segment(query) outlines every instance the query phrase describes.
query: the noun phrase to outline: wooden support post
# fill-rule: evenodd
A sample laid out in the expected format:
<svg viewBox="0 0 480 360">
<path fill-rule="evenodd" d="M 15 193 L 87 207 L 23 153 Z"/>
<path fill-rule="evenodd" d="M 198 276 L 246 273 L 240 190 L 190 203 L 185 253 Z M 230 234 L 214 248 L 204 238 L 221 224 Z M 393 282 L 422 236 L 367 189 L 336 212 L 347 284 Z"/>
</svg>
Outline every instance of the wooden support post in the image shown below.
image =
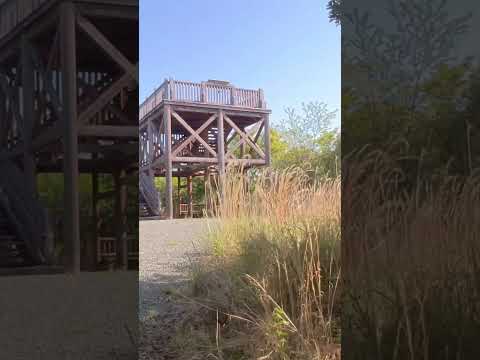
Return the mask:
<svg viewBox="0 0 480 360">
<path fill-rule="evenodd" d="M 187 179 L 188 197 L 188 203 L 189 209 L 188 207 L 189 217 L 193 217 L 193 178 L 192 176 L 188 176 Z"/>
<path fill-rule="evenodd" d="M 76 48 L 75 9 L 73 1 L 66 1 L 61 4 L 60 26 L 61 42 L 61 62 L 62 66 L 63 114 L 62 112 L 64 151 L 64 195 L 65 207 L 64 211 L 65 221 L 65 247 L 67 258 L 66 271 L 74 274 L 80 272 L 80 235 L 79 212 L 78 164 L 77 108 L 77 81 Z"/>
<path fill-rule="evenodd" d="M 246 151 L 246 142 L 244 141 L 242 141 L 240 147 L 240 157 L 241 159 L 244 158 Z M 242 131 L 246 132 L 245 129 L 245 127 L 241 127 Z M 240 141 L 242 140 L 241 138 Z"/>
<path fill-rule="evenodd" d="M 205 170 L 204 175 L 204 185 L 205 203 L 205 207 L 207 214 L 210 214 L 210 197 L 209 178 L 209 168 L 208 166 Z"/>
<path fill-rule="evenodd" d="M 126 226 L 126 207 L 127 195 L 125 179 L 126 174 L 125 170 L 122 170 L 115 174 L 115 207 L 116 229 L 116 254 L 118 267 L 123 270 L 127 270 L 128 266 L 128 244 Z"/>
<path fill-rule="evenodd" d="M 22 72 L 22 83 L 23 121 L 22 128 L 23 132 L 24 152 L 23 162 L 24 166 L 24 172 L 29 189 L 32 193 L 36 195 L 37 191 L 35 163 L 34 155 L 31 149 L 32 137 L 32 132 L 34 121 L 34 66 L 31 51 L 28 40 L 25 35 L 22 38 L 22 50 L 21 54 Z"/>
<path fill-rule="evenodd" d="M 97 264 L 99 261 L 99 253 L 98 249 L 99 245 L 98 240 L 98 192 L 98 172 L 93 172 L 91 176 L 92 186 L 92 238 L 89 242 L 90 246 L 89 256 L 90 266 L 90 271 L 95 271 Z M 98 154 L 93 154 L 95 158 Z"/>
<path fill-rule="evenodd" d="M 218 116 L 218 122 L 217 129 L 218 127 L 217 144 L 217 148 L 218 170 L 218 178 L 219 182 L 218 183 L 219 187 L 220 197 L 223 198 L 224 188 L 225 163 L 225 152 L 224 148 L 225 144 L 224 133 L 224 113 L 221 109 Z"/>
<path fill-rule="evenodd" d="M 101 257 L 101 251 L 99 239 L 99 214 L 98 201 L 100 197 L 99 194 L 99 175 L 96 170 L 92 172 L 91 180 L 92 182 L 92 238 L 90 243 L 91 245 L 91 254 L 89 254 L 91 257 L 91 271 L 96 271 L 98 263 L 102 260 Z M 98 153 L 92 153 L 92 160 L 95 161 L 98 159 Z M 94 124 L 98 124 L 98 119 L 96 119 Z M 96 143 L 95 139 L 92 143 Z"/>
<path fill-rule="evenodd" d="M 222 175 L 225 173 L 225 149 L 224 126 L 224 114 L 223 110 L 220 110 L 218 116 L 217 126 L 218 130 L 217 144 L 217 148 L 218 166 L 219 174 Z"/>
<path fill-rule="evenodd" d="M 180 211 L 181 197 L 180 199 L 181 191 L 181 176 L 177 176 L 177 197 L 178 201 L 177 206 L 177 216 L 180 217 Z"/>
<path fill-rule="evenodd" d="M 269 166 L 271 165 L 271 149 L 270 136 L 269 115 L 265 113 L 264 118 L 264 141 L 265 157 L 266 165 Z"/>
<path fill-rule="evenodd" d="M 6 98 L 4 93 L 0 88 L 0 148 L 2 149 L 6 149 L 7 147 L 7 121 L 6 102 Z"/>
<path fill-rule="evenodd" d="M 166 214 L 169 219 L 173 219 L 173 192 L 172 169 L 172 146 L 171 140 L 172 136 L 171 129 L 171 105 L 165 105 L 163 122 L 164 120 L 166 143 L 165 149 L 165 153 L 166 187 L 166 206 L 167 214 Z"/>
</svg>

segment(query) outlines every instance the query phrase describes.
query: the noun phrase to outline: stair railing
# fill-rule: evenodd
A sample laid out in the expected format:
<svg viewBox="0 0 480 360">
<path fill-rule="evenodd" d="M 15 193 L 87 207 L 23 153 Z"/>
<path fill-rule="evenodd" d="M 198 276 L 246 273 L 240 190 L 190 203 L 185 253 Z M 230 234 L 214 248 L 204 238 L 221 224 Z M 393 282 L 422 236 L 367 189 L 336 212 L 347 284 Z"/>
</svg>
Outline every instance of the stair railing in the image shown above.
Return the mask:
<svg viewBox="0 0 480 360">
<path fill-rule="evenodd" d="M 150 212 L 158 216 L 159 214 L 159 195 L 152 178 L 142 173 L 139 176 L 139 187 L 141 196 L 143 197 Z"/>
<path fill-rule="evenodd" d="M 0 187 L 2 188 L 3 200 L 1 205 L 7 214 L 9 220 L 12 224 L 19 239 L 25 243 L 28 254 L 33 261 L 38 264 L 47 264 L 51 258 L 50 250 L 48 244 L 48 229 L 45 216 L 45 209 L 28 188 L 26 184 L 25 176 L 19 168 L 13 163 L 8 161 L 4 161 L 0 163 Z"/>
</svg>

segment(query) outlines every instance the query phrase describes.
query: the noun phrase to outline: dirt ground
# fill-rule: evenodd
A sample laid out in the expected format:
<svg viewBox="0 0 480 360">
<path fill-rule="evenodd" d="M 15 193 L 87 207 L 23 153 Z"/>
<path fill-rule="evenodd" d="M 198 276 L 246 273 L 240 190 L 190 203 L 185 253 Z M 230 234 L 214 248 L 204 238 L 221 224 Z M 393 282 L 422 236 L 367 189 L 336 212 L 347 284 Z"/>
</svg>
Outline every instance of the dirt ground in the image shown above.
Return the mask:
<svg viewBox="0 0 480 360">
<path fill-rule="evenodd" d="M 164 346 L 172 334 L 178 319 L 184 309 L 182 304 L 171 300 L 169 293 L 172 289 L 179 290 L 188 283 L 189 278 L 188 267 L 189 263 L 209 252 L 204 236 L 209 224 L 206 220 L 198 219 L 186 219 L 184 220 L 146 220 L 140 222 L 140 261 L 139 286 L 140 302 L 139 315 L 141 324 L 140 331 L 139 359 L 175 359 L 174 355 L 167 354 Z"/>
</svg>

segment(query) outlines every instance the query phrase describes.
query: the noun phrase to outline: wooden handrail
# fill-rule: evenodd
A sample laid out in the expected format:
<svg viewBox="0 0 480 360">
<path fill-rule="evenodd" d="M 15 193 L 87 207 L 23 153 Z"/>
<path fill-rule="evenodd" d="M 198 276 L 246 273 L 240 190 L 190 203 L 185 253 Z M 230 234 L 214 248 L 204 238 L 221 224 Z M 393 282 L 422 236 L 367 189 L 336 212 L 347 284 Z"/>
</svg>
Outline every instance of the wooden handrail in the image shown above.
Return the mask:
<svg viewBox="0 0 480 360">
<path fill-rule="evenodd" d="M 151 178 L 144 174 L 140 172 L 139 179 L 139 188 L 140 192 L 147 204 L 151 212 L 152 212 L 156 215 L 159 215 L 159 194 L 155 187 L 155 186 Z"/>
<path fill-rule="evenodd" d="M 152 93 L 140 106 L 139 117 L 142 119 L 157 108 L 163 100 L 167 100 L 191 103 L 199 103 L 232 106 L 250 108 L 265 108 L 262 89 L 254 90 L 238 88 L 231 85 L 209 82 L 205 82 L 197 83 L 189 81 L 181 81 L 170 79 L 164 81 L 161 86 Z"/>
<path fill-rule="evenodd" d="M 50 257 L 49 250 L 46 241 L 47 227 L 45 215 L 45 210 L 30 188 L 26 186 L 25 176 L 21 170 L 13 163 L 9 161 L 0 162 L 0 184 L 4 197 L 8 202 L 9 206 L 4 205 L 7 212 L 19 238 L 23 240 L 32 259 L 40 264 L 48 262 Z"/>
</svg>

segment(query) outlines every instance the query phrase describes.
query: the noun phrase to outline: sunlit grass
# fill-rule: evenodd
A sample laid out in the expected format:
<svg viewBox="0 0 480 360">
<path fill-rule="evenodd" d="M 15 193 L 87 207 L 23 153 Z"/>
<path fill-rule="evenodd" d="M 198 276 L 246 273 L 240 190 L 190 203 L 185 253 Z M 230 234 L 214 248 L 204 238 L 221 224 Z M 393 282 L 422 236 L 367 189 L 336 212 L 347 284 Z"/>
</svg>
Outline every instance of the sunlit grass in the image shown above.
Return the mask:
<svg viewBox="0 0 480 360">
<path fill-rule="evenodd" d="M 194 339 L 203 333 L 198 342 L 190 341 L 189 351 L 183 349 L 184 354 L 210 354 L 220 359 L 322 359 L 333 358 L 337 352 L 340 334 L 338 310 L 340 265 L 339 259 L 340 219 L 340 180 L 326 180 L 313 185 L 301 170 L 292 169 L 280 172 L 267 170 L 254 177 L 243 172 L 230 169 L 224 179 L 220 179 L 221 188 L 213 183 L 209 193 L 211 203 L 216 204 L 213 210 L 214 219 L 209 235 L 214 251 L 214 256 L 195 268 L 192 299 L 204 315 L 184 328 L 183 335 Z"/>
</svg>

